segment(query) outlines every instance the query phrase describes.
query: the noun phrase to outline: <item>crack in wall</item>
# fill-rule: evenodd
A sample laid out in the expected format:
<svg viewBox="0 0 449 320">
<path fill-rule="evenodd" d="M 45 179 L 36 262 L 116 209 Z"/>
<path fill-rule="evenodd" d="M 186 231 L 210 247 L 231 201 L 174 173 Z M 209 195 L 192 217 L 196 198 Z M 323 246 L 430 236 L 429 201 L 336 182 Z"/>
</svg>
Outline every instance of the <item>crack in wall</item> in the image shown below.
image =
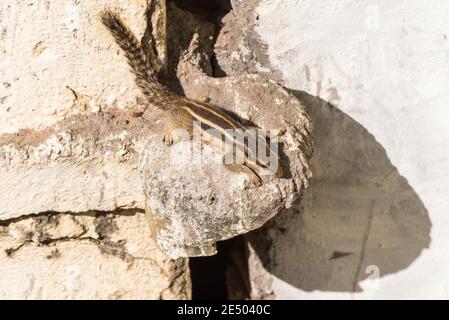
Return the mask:
<svg viewBox="0 0 449 320">
<path fill-rule="evenodd" d="M 14 247 L 4 249 L 7 256 L 13 258 L 15 254 L 23 248 L 31 244 L 36 244 L 39 246 L 50 246 L 59 243 L 74 241 L 88 241 L 96 244 L 102 254 L 106 254 L 117 257 L 128 262 L 131 262 L 136 258 L 127 252 L 125 246 L 126 240 L 122 239 L 115 241 L 110 240 L 110 235 L 116 231 L 115 218 L 118 216 L 134 216 L 141 211 L 137 210 L 121 211 L 115 212 L 110 212 L 60 213 L 50 212 L 36 214 L 0 221 L 0 227 L 7 228 L 10 226 L 30 219 L 32 225 L 31 229 L 23 230 L 23 235 L 25 239 L 22 243 Z M 59 219 L 64 216 L 68 216 L 71 218 L 70 222 L 81 229 L 73 236 L 54 237 L 52 234 L 58 226 Z M 92 236 L 85 236 L 88 232 L 92 232 L 92 226 L 88 226 L 75 217 L 88 217 L 94 219 L 91 221 L 83 221 L 88 224 L 93 223 L 93 227 L 96 237 Z"/>
<path fill-rule="evenodd" d="M 94 217 L 102 215 L 128 216 L 134 216 L 139 213 L 144 213 L 144 209 L 118 209 L 120 210 L 111 211 L 91 210 L 84 212 L 63 212 L 49 211 L 24 215 L 7 219 L 0 219 L 0 227 L 6 227 L 13 223 L 19 222 L 27 219 L 45 216 L 66 215 L 75 216 L 73 217 L 79 216 Z"/>
</svg>

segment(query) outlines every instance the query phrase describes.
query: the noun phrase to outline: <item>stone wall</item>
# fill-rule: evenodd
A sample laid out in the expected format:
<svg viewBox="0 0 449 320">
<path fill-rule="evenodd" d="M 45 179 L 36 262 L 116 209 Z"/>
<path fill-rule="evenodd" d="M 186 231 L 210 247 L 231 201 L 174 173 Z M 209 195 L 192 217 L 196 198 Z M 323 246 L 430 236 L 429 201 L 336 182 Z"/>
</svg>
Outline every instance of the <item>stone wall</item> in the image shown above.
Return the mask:
<svg viewBox="0 0 449 320">
<path fill-rule="evenodd" d="M 192 296 L 187 259 L 172 260 L 160 250 L 151 236 L 149 226 L 143 211 L 144 199 L 137 167 L 134 136 L 143 134 L 142 127 L 129 111 L 139 107 L 139 95 L 125 61 L 98 20 L 98 13 L 107 6 L 120 8 L 136 32 L 144 30 L 143 13 L 147 3 L 142 0 L 124 4 L 120 1 L 6 1 L 0 2 L 0 146 L 0 299 L 187 299 Z"/>
<path fill-rule="evenodd" d="M 206 93 L 235 103 L 232 93 L 227 96 L 191 79 L 199 67 L 206 82 L 222 84 L 206 76 L 237 76 L 256 72 L 283 85 L 308 108 L 314 122 L 315 155 L 312 161 L 314 177 L 300 202 L 277 216 L 264 227 L 248 235 L 243 253 L 236 254 L 236 264 L 247 269 L 244 276 L 252 298 L 417 298 L 424 297 L 447 298 L 449 285 L 445 279 L 447 235 L 447 172 L 449 160 L 446 123 L 448 45 L 446 2 L 435 0 L 423 4 L 407 1 L 312 1 L 232 0 L 233 9 L 223 20 L 223 27 L 216 36 L 215 63 L 211 64 L 214 29 L 208 22 L 186 19 L 184 13 L 172 10 L 171 15 L 184 21 L 186 31 L 169 51 L 170 82 L 193 97 Z M 141 146 L 136 138 L 155 128 L 144 123 L 146 118 L 135 117 L 142 102 L 125 61 L 98 20 L 98 14 L 105 6 L 120 7 L 134 31 L 144 30 L 143 11 L 147 3 L 143 0 L 129 2 L 113 1 L 78 2 L 24 1 L 5 0 L 0 5 L 0 195 L 0 264 L 1 298 L 190 298 L 191 287 L 186 259 L 171 260 L 159 250 L 151 236 L 143 211 L 144 199 L 137 171 L 136 151 Z M 173 35 L 180 34 L 176 28 L 168 31 Z"/>
<path fill-rule="evenodd" d="M 0 222 L 0 298 L 5 299 L 189 299 L 191 292 L 188 264 L 185 259 L 172 260 L 165 255 L 151 238 L 144 212 L 136 210 L 118 210 L 106 213 L 90 212 L 80 214 L 66 213 L 48 213 L 23 217 Z"/>
</svg>

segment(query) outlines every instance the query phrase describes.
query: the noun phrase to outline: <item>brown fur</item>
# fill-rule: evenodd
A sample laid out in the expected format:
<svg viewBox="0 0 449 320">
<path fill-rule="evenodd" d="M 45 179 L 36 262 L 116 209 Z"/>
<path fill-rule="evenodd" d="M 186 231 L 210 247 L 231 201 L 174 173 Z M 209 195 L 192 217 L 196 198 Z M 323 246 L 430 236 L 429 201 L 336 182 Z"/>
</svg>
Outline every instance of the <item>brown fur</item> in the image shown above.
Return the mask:
<svg viewBox="0 0 449 320">
<path fill-rule="evenodd" d="M 142 91 L 150 104 L 167 112 L 163 138 L 163 142 L 168 146 L 186 137 L 177 137 L 173 134 L 177 128 L 186 130 L 190 139 L 192 134 L 194 121 L 201 121 L 204 127 L 215 128 L 221 131 L 228 129 L 246 129 L 239 122 L 232 118 L 222 109 L 211 105 L 204 101 L 194 101 L 178 95 L 171 91 L 164 85 L 158 81 L 158 72 L 160 71 L 157 57 L 155 57 L 154 40 L 148 32 L 144 35 L 145 41 L 151 44 L 144 49 L 141 44 L 130 29 L 126 26 L 118 14 L 106 9 L 101 16 L 101 21 L 111 33 L 119 46 L 124 52 L 131 70 L 135 76 L 136 83 Z M 253 184 L 260 185 L 262 180 L 256 172 L 259 168 L 257 164 L 251 163 L 246 160 L 244 164 L 228 164 L 226 165 L 230 170 L 240 172 L 246 175 Z M 145 15 L 148 23 L 151 17 L 151 12 L 147 11 Z"/>
</svg>

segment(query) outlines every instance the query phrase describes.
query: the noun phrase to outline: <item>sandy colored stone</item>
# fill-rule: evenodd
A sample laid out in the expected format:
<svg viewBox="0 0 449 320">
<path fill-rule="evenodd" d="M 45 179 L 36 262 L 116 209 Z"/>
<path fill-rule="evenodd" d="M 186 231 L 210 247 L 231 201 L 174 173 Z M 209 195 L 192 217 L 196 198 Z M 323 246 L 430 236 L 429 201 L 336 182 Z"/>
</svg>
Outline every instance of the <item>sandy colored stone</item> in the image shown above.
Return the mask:
<svg viewBox="0 0 449 320">
<path fill-rule="evenodd" d="M 70 214 L 44 214 L 3 222 L 0 227 L 0 298 L 5 299 L 189 299 L 191 294 L 189 274 L 187 261 L 183 259 L 173 260 L 166 256 L 150 238 L 149 228 L 146 226 L 145 215 L 142 211 L 128 210 L 105 214 L 92 212 L 76 215 Z"/>
<path fill-rule="evenodd" d="M 184 256 L 214 253 L 215 241 L 223 240 L 259 227 L 283 208 L 289 207 L 307 185 L 310 174 L 309 164 L 311 153 L 311 122 L 299 101 L 275 83 L 258 76 L 238 76 L 214 79 L 207 76 L 210 72 L 211 42 L 214 28 L 207 21 L 178 9 L 172 3 L 167 14 L 175 21 L 184 21 L 183 25 L 173 24 L 167 28 L 168 37 L 174 36 L 169 52 L 180 61 L 169 60 L 172 67 L 165 80 L 172 85 L 176 75 L 186 97 L 209 97 L 212 104 L 229 109 L 242 118 L 268 130 L 287 130 L 281 138 L 281 164 L 286 172 L 285 179 L 267 179 L 261 188 L 250 188 L 241 175 L 231 174 L 219 163 L 204 167 L 198 166 L 189 170 L 183 169 L 170 161 L 171 154 L 180 145 L 167 148 L 162 143 L 163 115 L 150 107 L 144 115 L 138 114 L 139 106 L 132 106 L 123 111 L 110 109 L 73 116 L 55 123 L 52 127 L 39 131 L 22 130 L 17 133 L 4 135 L 0 139 L 2 190 L 7 199 L 18 199 L 7 203 L 0 211 L 3 220 L 35 212 L 58 211 L 84 212 L 91 210 L 111 210 L 123 208 L 144 208 L 143 197 L 145 189 L 148 207 L 158 212 L 158 218 L 152 218 L 152 223 L 157 225 L 155 234 L 158 244 L 173 258 Z M 168 197 L 172 202 L 170 208 L 164 209 L 161 199 Z M 160 230 L 161 221 L 170 223 L 167 229 Z M 138 178 L 138 162 L 144 174 Z M 16 183 L 19 176 L 23 183 Z"/>
<path fill-rule="evenodd" d="M 148 135 L 141 162 L 144 189 L 157 243 L 172 257 L 187 256 L 210 255 L 215 253 L 215 243 L 258 228 L 284 208 L 289 208 L 307 186 L 311 174 L 309 163 L 312 150 L 311 143 L 311 122 L 299 101 L 273 82 L 265 80 L 259 76 L 230 77 L 214 79 L 198 73 L 194 82 L 181 80 L 187 96 L 208 96 L 213 104 L 224 107 L 234 112 L 243 119 L 250 120 L 266 130 L 287 130 L 279 139 L 280 164 L 286 173 L 284 178 L 265 176 L 261 187 L 251 186 L 246 178 L 241 174 L 231 172 L 224 167 L 221 161 L 222 155 L 219 147 L 205 145 L 200 152 L 191 152 L 191 141 L 180 142 L 168 148 L 161 145 L 162 134 Z M 277 108 L 274 117 L 272 111 Z M 198 154 L 201 159 L 194 159 Z"/>
<path fill-rule="evenodd" d="M 145 206 L 137 164 L 139 139 L 152 129 L 158 115 L 148 124 L 146 115 L 141 114 L 141 100 L 125 61 L 114 45 L 110 36 L 98 20 L 98 13 L 107 6 L 118 9 L 140 37 L 145 27 L 142 14 L 147 1 L 135 1 L 125 4 L 114 1 L 87 3 L 77 1 L 45 2 L 3 1 L 0 5 L 0 120 L 0 249 L 0 298 L 5 299 L 187 299 L 192 296 L 187 259 L 172 260 L 162 252 L 152 238 L 144 212 L 137 209 Z M 158 44 L 158 49 L 164 52 L 164 47 Z M 158 25 L 159 17 L 153 22 Z"/>
</svg>

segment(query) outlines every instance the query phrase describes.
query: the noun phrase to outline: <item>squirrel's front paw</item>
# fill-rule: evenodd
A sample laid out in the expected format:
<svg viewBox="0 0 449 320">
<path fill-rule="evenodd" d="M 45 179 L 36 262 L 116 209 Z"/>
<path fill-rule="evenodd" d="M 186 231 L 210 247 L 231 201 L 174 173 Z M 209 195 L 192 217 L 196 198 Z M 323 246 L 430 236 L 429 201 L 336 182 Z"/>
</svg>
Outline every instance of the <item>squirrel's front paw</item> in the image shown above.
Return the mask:
<svg viewBox="0 0 449 320">
<path fill-rule="evenodd" d="M 165 145 L 170 146 L 173 144 L 173 140 L 171 134 L 164 134 L 162 141 Z"/>
</svg>

